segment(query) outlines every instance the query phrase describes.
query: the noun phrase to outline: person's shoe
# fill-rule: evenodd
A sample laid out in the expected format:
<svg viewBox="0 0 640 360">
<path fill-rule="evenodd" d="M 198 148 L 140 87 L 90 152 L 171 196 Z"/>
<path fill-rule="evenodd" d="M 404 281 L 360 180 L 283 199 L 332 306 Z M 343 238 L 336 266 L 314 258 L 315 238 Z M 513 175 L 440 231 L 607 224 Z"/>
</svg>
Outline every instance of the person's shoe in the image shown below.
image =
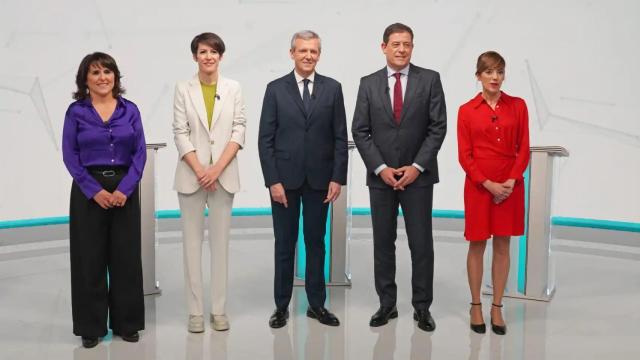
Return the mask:
<svg viewBox="0 0 640 360">
<path fill-rule="evenodd" d="M 139 340 L 139 334 L 137 331 L 129 334 L 121 334 L 117 332 L 114 332 L 114 335 L 119 336 L 125 341 L 128 342 L 138 342 Z"/>
<path fill-rule="evenodd" d="M 204 332 L 204 320 L 202 315 L 189 315 L 188 327 L 188 331 L 192 333 L 200 333 Z"/>
<path fill-rule="evenodd" d="M 84 337 L 83 335 L 82 340 L 82 344 L 84 348 L 92 348 L 96 346 L 99 342 L 99 338 L 97 337 Z"/>
<path fill-rule="evenodd" d="M 492 330 L 495 334 L 500 335 L 505 335 L 507 331 L 506 323 L 505 325 L 498 325 L 494 324 L 493 319 L 493 317 L 491 317 L 491 324 Z M 503 306 L 502 304 L 498 305 L 492 303 L 492 306 L 499 308 L 500 309 L 500 311 Z"/>
<path fill-rule="evenodd" d="M 210 322 L 213 329 L 217 331 L 224 331 L 229 330 L 230 326 L 227 316 L 223 314 L 222 315 L 218 315 L 210 314 Z"/>
<path fill-rule="evenodd" d="M 339 321 L 337 317 L 332 313 L 325 308 L 321 306 L 319 307 L 315 307 L 309 306 L 307 313 L 307 317 L 311 318 L 316 319 L 321 323 L 330 326 L 339 326 Z"/>
<path fill-rule="evenodd" d="M 427 332 L 431 332 L 435 330 L 436 326 L 435 322 L 431 315 L 429 311 L 425 310 L 415 310 L 413 316 L 414 320 L 418 322 L 418 327 L 423 330 Z"/>
<path fill-rule="evenodd" d="M 473 324 L 470 319 L 470 326 L 471 330 L 477 333 L 482 334 L 486 333 L 486 325 L 484 322 L 479 324 Z M 471 306 L 480 306 L 483 304 L 481 303 L 470 303 Z M 471 314 L 471 310 L 470 308 L 470 312 Z"/>
<path fill-rule="evenodd" d="M 384 307 L 386 306 L 380 306 L 378 310 L 374 314 L 371 318 L 369 325 L 372 327 L 378 327 L 384 325 L 388 323 L 389 319 L 393 319 L 398 317 L 398 314 L 396 306 Z"/>
<path fill-rule="evenodd" d="M 272 328 L 280 328 L 286 325 L 287 323 L 287 319 L 289 318 L 289 314 L 288 309 L 284 308 L 286 309 L 276 309 L 269 319 L 269 326 Z"/>
</svg>

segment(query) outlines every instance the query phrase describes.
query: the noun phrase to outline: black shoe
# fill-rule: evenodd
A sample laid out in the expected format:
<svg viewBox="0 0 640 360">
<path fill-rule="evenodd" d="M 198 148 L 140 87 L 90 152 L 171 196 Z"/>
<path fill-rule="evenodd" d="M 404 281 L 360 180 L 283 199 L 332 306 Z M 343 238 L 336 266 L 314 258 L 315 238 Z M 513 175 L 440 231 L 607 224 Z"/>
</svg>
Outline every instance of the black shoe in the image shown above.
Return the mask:
<svg viewBox="0 0 640 360">
<path fill-rule="evenodd" d="M 424 331 L 431 332 L 435 330 L 436 326 L 434 320 L 430 314 L 430 312 L 426 310 L 415 310 L 413 316 L 414 320 L 418 322 L 418 327 Z"/>
<path fill-rule="evenodd" d="M 474 324 L 470 322 L 470 326 L 471 330 L 477 333 L 482 334 L 486 333 L 486 325 L 484 322 L 480 324 Z M 480 306 L 483 304 L 481 303 L 470 303 L 471 306 Z"/>
<path fill-rule="evenodd" d="M 99 342 L 99 341 L 98 337 L 84 337 L 83 335 L 82 340 L 82 344 L 84 348 L 92 348 L 96 346 Z"/>
<path fill-rule="evenodd" d="M 393 319 L 398 317 L 398 314 L 396 306 L 387 307 L 385 306 L 380 306 L 380 307 L 372 317 L 371 317 L 369 325 L 372 327 L 378 327 L 384 325 L 388 323 L 389 319 Z"/>
<path fill-rule="evenodd" d="M 129 334 L 115 334 L 121 337 L 124 341 L 133 343 L 138 342 L 140 337 L 138 332 L 137 331 Z"/>
<path fill-rule="evenodd" d="M 269 320 L 269 326 L 272 328 L 280 328 L 286 325 L 287 324 L 287 320 L 289 317 L 289 313 L 287 309 L 286 308 L 284 309 L 276 309 L 272 315 Z"/>
<path fill-rule="evenodd" d="M 339 326 L 339 321 L 337 317 L 333 314 L 323 307 L 312 307 L 310 306 L 307 311 L 307 316 L 310 318 L 317 319 L 321 323 L 330 326 Z"/>
<path fill-rule="evenodd" d="M 491 317 L 491 324 L 492 330 L 495 334 L 500 335 L 505 335 L 507 331 L 507 329 L 506 324 L 501 326 L 502 325 L 497 325 L 493 323 L 493 319 Z M 492 304 L 492 306 L 494 306 L 498 308 L 502 308 L 503 306 L 502 304 L 498 305 L 496 304 Z"/>
</svg>

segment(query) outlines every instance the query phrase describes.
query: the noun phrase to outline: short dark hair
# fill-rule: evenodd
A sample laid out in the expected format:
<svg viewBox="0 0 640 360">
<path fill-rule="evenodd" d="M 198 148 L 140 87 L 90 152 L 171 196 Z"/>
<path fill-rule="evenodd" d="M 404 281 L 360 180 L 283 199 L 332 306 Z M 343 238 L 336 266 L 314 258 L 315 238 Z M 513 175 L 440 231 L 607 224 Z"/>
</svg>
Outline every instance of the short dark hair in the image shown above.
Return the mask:
<svg viewBox="0 0 640 360">
<path fill-rule="evenodd" d="M 404 24 L 400 23 L 396 23 L 389 25 L 385 30 L 383 34 L 383 43 L 387 44 L 389 40 L 390 35 L 396 33 L 408 32 L 411 36 L 411 40 L 413 41 L 414 35 L 412 29 L 408 26 Z"/>
<path fill-rule="evenodd" d="M 486 51 L 479 56 L 477 60 L 476 69 L 476 76 L 488 69 L 505 69 L 506 63 L 504 59 L 500 54 L 495 51 Z"/>
<path fill-rule="evenodd" d="M 89 97 L 89 92 L 87 84 L 87 78 L 91 65 L 99 65 L 110 70 L 114 73 L 114 85 L 112 92 L 113 97 L 116 98 L 125 93 L 125 89 L 121 86 L 121 75 L 115 60 L 108 54 L 100 52 L 95 52 L 85 56 L 79 66 L 76 76 L 76 83 L 77 89 L 73 94 L 73 98 L 77 100 L 83 100 Z"/>
<path fill-rule="evenodd" d="M 192 41 L 190 45 L 191 51 L 193 55 L 196 55 L 198 48 L 199 44 L 204 44 L 209 46 L 215 50 L 221 55 L 223 55 L 225 51 L 225 45 L 223 41 L 217 34 L 209 32 L 205 32 L 195 36 Z"/>
</svg>

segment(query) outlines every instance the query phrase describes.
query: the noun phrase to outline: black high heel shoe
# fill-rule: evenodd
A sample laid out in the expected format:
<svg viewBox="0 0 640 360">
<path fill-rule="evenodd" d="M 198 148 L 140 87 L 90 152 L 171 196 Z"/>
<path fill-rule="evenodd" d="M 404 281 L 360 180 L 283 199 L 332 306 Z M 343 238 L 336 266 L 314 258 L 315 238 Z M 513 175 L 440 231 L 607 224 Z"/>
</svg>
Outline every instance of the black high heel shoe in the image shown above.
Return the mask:
<svg viewBox="0 0 640 360">
<path fill-rule="evenodd" d="M 495 334 L 500 335 L 505 335 L 507 331 L 507 329 L 506 324 L 501 326 L 493 323 L 493 319 L 491 317 L 491 322 L 492 330 Z M 504 306 L 501 304 L 499 305 L 492 303 L 492 306 L 499 307 L 497 308 L 501 308 Z"/>
<path fill-rule="evenodd" d="M 482 334 L 486 333 L 486 324 L 484 323 L 478 324 L 474 324 L 470 322 L 470 326 L 471 330 L 477 333 Z M 483 304 L 481 303 L 470 303 L 471 306 L 480 306 Z M 471 314 L 471 310 L 470 308 L 470 312 Z"/>
</svg>

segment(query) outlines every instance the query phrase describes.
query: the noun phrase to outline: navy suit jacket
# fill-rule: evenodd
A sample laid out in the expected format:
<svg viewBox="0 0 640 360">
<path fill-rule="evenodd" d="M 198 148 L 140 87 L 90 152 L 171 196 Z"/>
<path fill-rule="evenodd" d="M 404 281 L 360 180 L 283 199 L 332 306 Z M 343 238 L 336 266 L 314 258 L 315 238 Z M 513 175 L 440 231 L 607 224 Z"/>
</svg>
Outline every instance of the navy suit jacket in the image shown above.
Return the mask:
<svg viewBox="0 0 640 360">
<path fill-rule="evenodd" d="M 340 83 L 330 78 L 316 73 L 309 113 L 305 112 L 299 89 L 293 72 L 269 83 L 265 91 L 260 121 L 258 141 L 259 155 L 266 187 L 282 182 L 285 189 L 299 189 L 306 180 L 312 189 L 325 190 L 331 181 L 346 185 L 348 158 L 346 120 L 343 95 Z"/>
</svg>

